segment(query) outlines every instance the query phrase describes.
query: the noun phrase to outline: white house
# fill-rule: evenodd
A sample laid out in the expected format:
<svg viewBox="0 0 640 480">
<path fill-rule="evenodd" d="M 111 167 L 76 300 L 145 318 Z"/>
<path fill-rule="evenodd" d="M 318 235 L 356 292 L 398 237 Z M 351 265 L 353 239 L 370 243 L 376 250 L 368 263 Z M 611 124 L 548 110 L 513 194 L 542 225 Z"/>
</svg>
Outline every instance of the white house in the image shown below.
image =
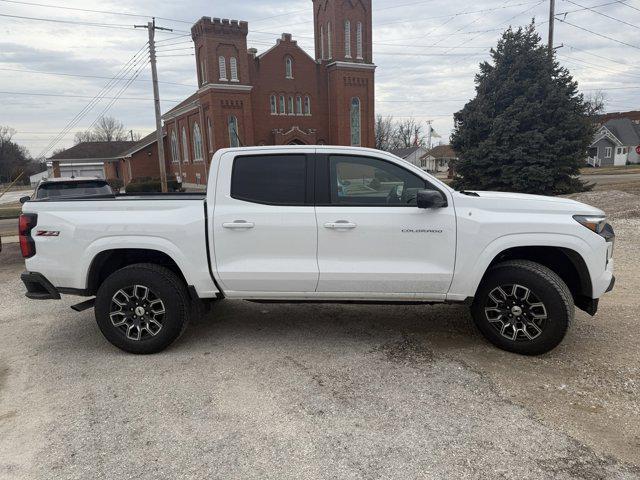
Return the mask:
<svg viewBox="0 0 640 480">
<path fill-rule="evenodd" d="M 411 163 L 425 170 L 426 170 L 426 162 L 422 158 L 428 151 L 425 147 L 419 146 L 411 146 L 413 147 L 398 149 L 390 150 L 389 154 L 390 153 L 410 162 Z"/>
</svg>

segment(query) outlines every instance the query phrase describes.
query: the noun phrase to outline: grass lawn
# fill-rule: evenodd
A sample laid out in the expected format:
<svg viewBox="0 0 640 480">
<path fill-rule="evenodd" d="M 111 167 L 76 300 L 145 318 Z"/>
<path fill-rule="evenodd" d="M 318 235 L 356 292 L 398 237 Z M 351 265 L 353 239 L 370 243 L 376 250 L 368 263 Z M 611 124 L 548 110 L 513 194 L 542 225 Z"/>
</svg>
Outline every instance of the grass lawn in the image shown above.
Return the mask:
<svg viewBox="0 0 640 480">
<path fill-rule="evenodd" d="M 581 168 L 581 175 L 608 175 L 619 174 L 636 173 L 640 173 L 640 165 L 629 165 L 627 166 L 610 166 L 594 168 Z"/>
</svg>

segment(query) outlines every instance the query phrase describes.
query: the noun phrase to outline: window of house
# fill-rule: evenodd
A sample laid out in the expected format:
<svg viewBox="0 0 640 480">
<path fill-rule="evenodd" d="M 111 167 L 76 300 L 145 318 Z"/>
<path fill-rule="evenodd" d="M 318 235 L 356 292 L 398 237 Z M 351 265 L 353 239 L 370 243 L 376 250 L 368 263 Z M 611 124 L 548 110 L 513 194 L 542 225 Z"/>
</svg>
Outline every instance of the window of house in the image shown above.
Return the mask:
<svg viewBox="0 0 640 480">
<path fill-rule="evenodd" d="M 330 180 L 330 191 L 331 205 L 390 206 L 416 206 L 417 191 L 428 188 L 424 180 L 412 173 L 392 163 L 369 157 L 339 156 L 331 156 L 329 160 Z"/>
<path fill-rule="evenodd" d="M 304 114 L 308 116 L 312 115 L 311 114 L 311 101 L 309 96 L 307 95 L 304 100 Z"/>
<path fill-rule="evenodd" d="M 175 131 L 173 131 L 171 135 L 171 147 L 172 161 L 174 162 L 178 162 L 180 161 L 179 156 L 178 139 Z"/>
<path fill-rule="evenodd" d="M 331 29 L 331 25 L 330 21 L 327 25 L 327 48 L 328 58 L 332 60 L 332 42 Z"/>
<path fill-rule="evenodd" d="M 276 115 L 278 113 L 277 108 L 277 100 L 276 95 L 271 95 L 270 98 L 270 111 L 272 115 Z"/>
<path fill-rule="evenodd" d="M 361 146 L 361 109 L 360 100 L 357 96 L 351 99 L 350 116 L 351 138 L 351 146 Z"/>
<path fill-rule="evenodd" d="M 345 57 L 347 58 L 351 58 L 351 24 L 349 20 L 346 20 L 344 25 L 345 31 L 344 30 L 345 52 Z"/>
<path fill-rule="evenodd" d="M 182 138 L 183 158 L 183 162 L 187 163 L 187 161 L 188 163 L 190 158 L 189 151 L 189 147 L 186 130 L 184 126 L 182 129 Z"/>
<path fill-rule="evenodd" d="M 628 147 L 623 147 L 622 152 L 623 154 L 627 154 L 628 152 Z"/>
<path fill-rule="evenodd" d="M 285 75 L 287 79 L 293 79 L 293 61 L 291 57 L 286 57 L 285 62 Z"/>
<path fill-rule="evenodd" d="M 297 115 L 303 115 L 302 98 L 299 94 L 296 98 L 296 111 Z"/>
<path fill-rule="evenodd" d="M 213 153 L 214 149 L 214 144 L 213 129 L 212 124 L 210 118 L 207 118 L 207 124 L 208 140 L 209 152 Z"/>
<path fill-rule="evenodd" d="M 362 22 L 357 22 L 356 35 L 356 45 L 357 53 L 356 51 L 357 59 L 363 59 L 363 27 Z"/>
<path fill-rule="evenodd" d="M 237 61 L 236 57 L 231 57 L 230 60 L 231 80 L 233 82 L 237 82 L 239 81 L 238 72 L 238 68 Z"/>
<path fill-rule="evenodd" d="M 622 148 L 621 147 L 617 147 L 616 153 L 619 154 L 623 153 L 622 152 Z"/>
<path fill-rule="evenodd" d="M 193 125 L 193 138 L 194 160 L 197 161 L 202 161 L 204 157 L 203 154 L 203 148 L 201 131 L 199 126 L 197 122 Z"/>
<path fill-rule="evenodd" d="M 325 47 L 324 26 L 320 26 L 320 43 L 321 59 L 324 60 L 325 58 Z"/>
<path fill-rule="evenodd" d="M 196 173 L 195 178 L 196 176 L 196 183 L 197 185 L 201 185 L 201 175 L 200 173 Z"/>
<path fill-rule="evenodd" d="M 231 183 L 231 196 L 236 199 L 255 203 L 279 205 L 304 205 L 306 194 L 306 157 L 302 155 L 264 155 L 262 156 L 249 156 L 239 157 L 234 160 Z"/>
<path fill-rule="evenodd" d="M 612 156 L 612 147 L 606 147 L 605 150 L 605 158 L 611 158 Z"/>
<path fill-rule="evenodd" d="M 289 115 L 295 115 L 294 104 L 294 97 L 292 96 L 291 95 L 288 99 L 288 111 Z"/>
<path fill-rule="evenodd" d="M 280 97 L 280 114 L 284 115 L 285 113 L 286 115 L 286 104 L 285 97 L 286 96 L 282 95 Z"/>
<path fill-rule="evenodd" d="M 238 129 L 238 124 L 237 117 L 233 116 L 229 116 L 228 123 L 228 128 L 230 143 L 230 147 L 240 147 L 240 141 Z"/>
<path fill-rule="evenodd" d="M 219 56 L 219 80 L 222 81 L 227 81 L 226 60 L 224 56 Z"/>
</svg>

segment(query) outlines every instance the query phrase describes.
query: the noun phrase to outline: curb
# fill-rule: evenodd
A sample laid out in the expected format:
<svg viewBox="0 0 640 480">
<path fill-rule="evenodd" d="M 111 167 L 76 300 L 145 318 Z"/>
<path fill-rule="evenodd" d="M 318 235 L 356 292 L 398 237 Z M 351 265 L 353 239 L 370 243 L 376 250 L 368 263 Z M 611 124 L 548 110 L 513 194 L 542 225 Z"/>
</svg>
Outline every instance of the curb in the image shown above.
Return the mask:
<svg viewBox="0 0 640 480">
<path fill-rule="evenodd" d="M 2 236 L 1 239 L 2 244 L 10 244 L 19 243 L 19 237 L 17 236 Z"/>
</svg>

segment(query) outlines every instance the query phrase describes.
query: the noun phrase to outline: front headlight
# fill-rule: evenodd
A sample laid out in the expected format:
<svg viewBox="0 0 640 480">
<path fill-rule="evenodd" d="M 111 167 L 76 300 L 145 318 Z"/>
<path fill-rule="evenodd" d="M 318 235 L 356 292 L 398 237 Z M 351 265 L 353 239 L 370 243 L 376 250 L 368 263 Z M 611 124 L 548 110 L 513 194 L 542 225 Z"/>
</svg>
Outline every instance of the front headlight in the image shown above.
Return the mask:
<svg viewBox="0 0 640 480">
<path fill-rule="evenodd" d="M 607 223 L 605 216 L 587 215 L 574 215 L 573 217 L 577 222 L 596 233 L 601 235 L 604 230 Z"/>
</svg>

